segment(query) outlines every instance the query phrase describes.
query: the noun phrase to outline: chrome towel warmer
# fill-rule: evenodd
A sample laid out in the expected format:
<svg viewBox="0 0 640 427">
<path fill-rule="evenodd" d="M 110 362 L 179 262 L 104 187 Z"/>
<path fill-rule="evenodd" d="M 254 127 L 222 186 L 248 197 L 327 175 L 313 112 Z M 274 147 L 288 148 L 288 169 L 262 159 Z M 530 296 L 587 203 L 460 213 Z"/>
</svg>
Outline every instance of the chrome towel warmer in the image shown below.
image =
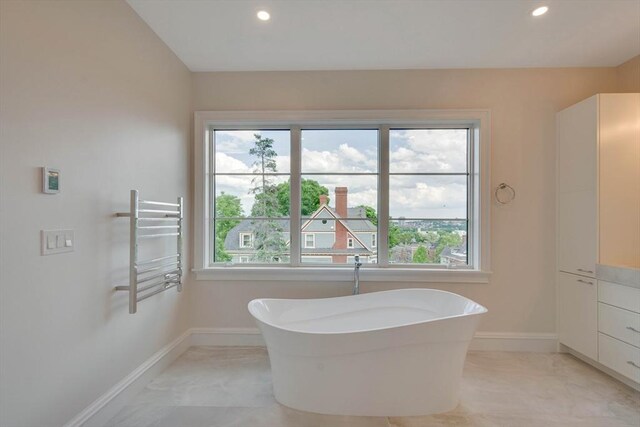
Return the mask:
<svg viewBox="0 0 640 427">
<path fill-rule="evenodd" d="M 182 197 L 177 198 L 177 203 L 173 203 L 139 200 L 138 190 L 131 190 L 130 212 L 122 212 L 116 213 L 116 217 L 129 217 L 130 223 L 130 251 L 129 286 L 115 286 L 116 291 L 129 291 L 129 313 L 134 314 L 137 310 L 137 303 L 154 295 L 175 287 L 179 293 L 182 289 L 183 263 L 183 226 L 184 202 Z M 177 241 L 177 252 L 171 255 L 140 261 L 138 259 L 138 242 L 143 239 L 165 238 L 166 237 L 175 237 Z M 139 287 L 140 283 L 145 285 Z"/>
</svg>

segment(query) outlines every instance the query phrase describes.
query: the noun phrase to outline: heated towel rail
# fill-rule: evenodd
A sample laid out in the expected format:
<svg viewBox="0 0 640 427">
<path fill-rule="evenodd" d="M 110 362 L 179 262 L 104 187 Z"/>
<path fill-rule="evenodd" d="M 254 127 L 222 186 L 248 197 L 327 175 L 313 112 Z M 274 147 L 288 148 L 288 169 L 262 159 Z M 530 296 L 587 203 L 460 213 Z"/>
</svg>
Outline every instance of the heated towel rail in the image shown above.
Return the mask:
<svg viewBox="0 0 640 427">
<path fill-rule="evenodd" d="M 115 215 L 119 217 L 129 217 L 130 223 L 130 249 L 129 286 L 116 286 L 116 291 L 127 291 L 129 295 L 129 313 L 134 314 L 137 310 L 137 303 L 152 296 L 175 287 L 179 293 L 182 289 L 183 263 L 183 211 L 184 202 L 182 197 L 177 198 L 177 203 L 171 203 L 141 200 L 137 190 L 131 190 L 130 212 L 120 212 Z M 138 256 L 138 241 L 157 238 L 176 238 L 177 243 L 176 252 L 170 255 L 139 261 Z"/>
</svg>

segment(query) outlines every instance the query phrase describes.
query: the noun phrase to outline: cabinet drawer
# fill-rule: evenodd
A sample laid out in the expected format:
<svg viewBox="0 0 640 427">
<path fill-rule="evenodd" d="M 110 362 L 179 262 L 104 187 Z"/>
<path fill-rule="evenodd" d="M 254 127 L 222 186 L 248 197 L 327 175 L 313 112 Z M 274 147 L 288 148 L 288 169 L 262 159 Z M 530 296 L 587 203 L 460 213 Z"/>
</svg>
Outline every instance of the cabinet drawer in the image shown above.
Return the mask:
<svg viewBox="0 0 640 427">
<path fill-rule="evenodd" d="M 640 314 L 625 310 L 602 303 L 599 303 L 599 316 L 598 321 L 599 331 L 632 345 L 640 348 Z"/>
<path fill-rule="evenodd" d="M 603 334 L 599 334 L 599 356 L 598 361 L 602 364 L 619 373 L 631 379 L 636 382 L 640 383 L 640 349 Z"/>
<path fill-rule="evenodd" d="M 620 285 L 603 281 L 598 281 L 598 300 L 607 304 L 622 308 L 636 313 L 640 313 L 640 289 L 633 288 L 628 286 Z"/>
</svg>

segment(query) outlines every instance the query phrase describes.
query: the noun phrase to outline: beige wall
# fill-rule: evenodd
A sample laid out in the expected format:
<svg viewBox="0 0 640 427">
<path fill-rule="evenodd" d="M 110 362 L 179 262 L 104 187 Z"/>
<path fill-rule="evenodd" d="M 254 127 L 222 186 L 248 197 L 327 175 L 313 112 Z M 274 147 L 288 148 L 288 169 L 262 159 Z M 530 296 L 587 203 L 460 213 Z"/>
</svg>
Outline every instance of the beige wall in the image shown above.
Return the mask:
<svg viewBox="0 0 640 427">
<path fill-rule="evenodd" d="M 493 274 L 489 284 L 450 285 L 434 286 L 471 297 L 490 309 L 480 327 L 481 331 L 555 333 L 555 112 L 599 92 L 615 92 L 617 88 L 617 71 L 613 68 L 591 69 L 449 70 L 298 72 L 193 73 L 194 110 L 335 109 L 446 109 L 489 108 L 492 114 L 492 141 L 491 172 L 492 188 L 504 181 L 517 190 L 516 201 L 506 207 L 492 203 L 491 217 L 492 265 Z M 195 286 L 194 327 L 254 327 L 253 322 L 246 310 L 246 302 L 255 297 L 312 297 L 344 295 L 350 292 L 349 284 L 197 282 Z M 363 292 L 406 285 L 362 283 Z"/>
<path fill-rule="evenodd" d="M 640 54 L 617 67 L 618 89 L 619 92 L 640 92 Z"/>
<path fill-rule="evenodd" d="M 128 227 L 126 220 L 113 219 L 115 210 L 127 210 L 129 190 L 136 187 L 149 198 L 172 199 L 178 195 L 188 195 L 190 130 L 190 73 L 124 1 L 11 1 L 1 0 L 0 5 L 0 167 L 1 191 L 0 246 L 1 338 L 0 425 L 8 427 L 61 426 L 188 327 L 187 295 L 167 292 L 142 303 L 137 315 L 128 315 L 126 293 L 113 293 L 113 285 L 127 283 Z M 75 230 L 76 248 L 74 253 L 40 257 L 40 229 L 71 228 Z M 62 191 L 57 195 L 41 195 L 40 167 L 46 165 L 60 167 Z"/>
<path fill-rule="evenodd" d="M 113 218 L 113 211 L 126 209 L 129 189 L 137 188 L 148 198 L 169 199 L 189 192 L 190 118 L 192 110 L 461 108 L 491 108 L 493 120 L 492 185 L 505 181 L 516 187 L 519 196 L 511 206 L 492 205 L 492 276 L 490 284 L 436 286 L 474 298 L 491 309 L 481 327 L 483 331 L 555 332 L 555 193 L 555 112 L 597 92 L 640 91 L 640 57 L 615 69 L 473 70 L 224 73 L 191 73 L 123 1 L 0 1 L 0 6 L 0 309 L 0 425 L 36 427 L 63 424 L 189 326 L 218 327 L 254 327 L 245 303 L 255 297 L 318 297 L 348 294 L 350 283 L 188 283 L 182 296 L 170 291 L 144 302 L 135 316 L 127 314 L 126 295 L 113 293 L 113 286 L 127 281 L 127 223 Z M 76 232 L 76 252 L 56 256 L 40 257 L 40 229 L 71 228 Z M 56 166 L 62 170 L 62 193 L 54 196 L 40 194 L 40 166 Z M 363 284 L 364 291 L 394 288 L 397 284 Z"/>
</svg>

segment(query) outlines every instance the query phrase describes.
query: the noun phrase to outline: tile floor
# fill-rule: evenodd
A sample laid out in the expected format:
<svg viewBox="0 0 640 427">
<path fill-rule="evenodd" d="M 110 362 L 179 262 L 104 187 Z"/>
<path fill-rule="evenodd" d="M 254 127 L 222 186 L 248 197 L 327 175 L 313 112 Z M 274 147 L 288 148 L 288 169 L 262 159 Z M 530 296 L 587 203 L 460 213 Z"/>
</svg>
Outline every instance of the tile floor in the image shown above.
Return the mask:
<svg viewBox="0 0 640 427">
<path fill-rule="evenodd" d="M 418 427 L 444 426 L 557 427 L 640 427 L 640 394 L 571 356 L 563 354 L 485 352 L 470 352 L 465 366 L 460 406 L 448 413 L 421 417 L 354 417 L 322 415 L 297 411 L 278 405 L 272 394 L 268 356 L 265 349 L 253 347 L 192 347 L 150 384 L 108 423 L 109 427 Z"/>
</svg>

